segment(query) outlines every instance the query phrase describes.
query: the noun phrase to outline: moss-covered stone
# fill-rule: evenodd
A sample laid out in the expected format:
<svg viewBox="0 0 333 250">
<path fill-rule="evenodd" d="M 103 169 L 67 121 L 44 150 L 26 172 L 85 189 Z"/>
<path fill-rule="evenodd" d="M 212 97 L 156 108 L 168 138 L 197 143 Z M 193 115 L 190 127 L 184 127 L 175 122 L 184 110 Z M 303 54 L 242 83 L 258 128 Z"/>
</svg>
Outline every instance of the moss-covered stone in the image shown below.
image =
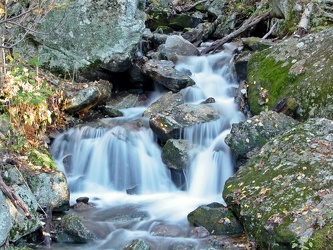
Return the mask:
<svg viewBox="0 0 333 250">
<path fill-rule="evenodd" d="M 204 205 L 199 207 L 195 210 L 188 214 L 187 218 L 189 222 L 195 226 L 202 226 L 208 230 L 212 235 L 226 235 L 242 233 L 243 229 L 240 223 L 233 213 L 221 204 L 217 203 L 210 203 L 212 204 Z"/>
<path fill-rule="evenodd" d="M 300 39 L 291 38 L 281 43 L 257 53 L 250 58 L 248 65 L 249 97 L 249 103 L 251 111 L 256 114 L 265 109 L 271 109 L 275 106 L 277 102 L 283 98 L 295 98 L 299 106 L 296 113 L 297 118 L 303 121 L 312 117 L 325 117 L 329 119 L 333 119 L 333 98 L 332 77 L 333 55 L 326 52 L 333 49 L 333 45 L 331 42 L 333 38 L 333 29 L 328 29 L 324 31 L 316 34 L 312 34 Z"/>
<path fill-rule="evenodd" d="M 332 220 L 328 215 L 328 210 L 333 204 L 332 188 L 333 184 L 333 121 L 322 119 L 312 119 L 307 122 L 299 125 L 268 142 L 260 151 L 259 155 L 250 159 L 244 168 L 240 169 L 237 173 L 226 182 L 222 197 L 242 221 L 246 233 L 250 241 L 254 241 L 262 249 L 291 249 L 293 243 L 306 247 L 309 242 L 319 245 L 321 240 L 325 237 L 330 237 L 327 230 L 324 230 L 325 226 L 332 224 Z"/>
</svg>

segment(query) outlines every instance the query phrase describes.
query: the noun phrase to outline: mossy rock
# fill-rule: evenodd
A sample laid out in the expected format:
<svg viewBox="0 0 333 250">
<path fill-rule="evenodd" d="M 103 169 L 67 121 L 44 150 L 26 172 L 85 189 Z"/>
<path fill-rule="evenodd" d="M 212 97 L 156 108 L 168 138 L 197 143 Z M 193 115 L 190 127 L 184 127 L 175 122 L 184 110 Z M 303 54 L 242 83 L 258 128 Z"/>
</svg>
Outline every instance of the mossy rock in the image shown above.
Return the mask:
<svg viewBox="0 0 333 250">
<path fill-rule="evenodd" d="M 291 38 L 262 51 L 254 54 L 250 59 L 248 65 L 248 75 L 249 89 L 248 93 L 250 109 L 255 114 L 259 114 L 261 111 L 274 108 L 278 101 L 284 98 L 294 98 L 299 105 L 295 115 L 299 120 L 304 121 L 309 118 L 316 117 L 325 117 L 329 119 L 333 119 L 333 97 L 332 78 L 333 54 L 326 52 L 332 50 L 333 29 L 328 29 L 316 34 L 312 34 L 300 39 Z M 266 92 L 267 96 L 263 98 Z"/>
<path fill-rule="evenodd" d="M 233 213 L 221 204 L 217 203 L 210 203 L 212 204 L 204 205 L 199 207 L 195 210 L 188 214 L 187 218 L 190 223 L 195 226 L 202 226 L 208 230 L 212 235 L 225 235 L 238 234 L 243 232 L 242 226 L 238 220 Z"/>
<path fill-rule="evenodd" d="M 250 159 L 245 166 L 239 170 L 236 174 L 227 180 L 223 193 L 224 200 L 241 221 L 249 240 L 255 242 L 262 249 L 291 249 L 294 243 L 301 248 L 302 246 L 309 247 L 310 241 L 312 246 L 322 246 L 325 237 L 331 237 L 326 225 L 332 225 L 332 218 L 328 215 L 333 205 L 333 197 L 332 193 L 333 179 L 333 121 L 322 118 L 320 119 L 312 119 L 289 130 L 269 142 L 263 147 L 258 155 Z"/>
</svg>

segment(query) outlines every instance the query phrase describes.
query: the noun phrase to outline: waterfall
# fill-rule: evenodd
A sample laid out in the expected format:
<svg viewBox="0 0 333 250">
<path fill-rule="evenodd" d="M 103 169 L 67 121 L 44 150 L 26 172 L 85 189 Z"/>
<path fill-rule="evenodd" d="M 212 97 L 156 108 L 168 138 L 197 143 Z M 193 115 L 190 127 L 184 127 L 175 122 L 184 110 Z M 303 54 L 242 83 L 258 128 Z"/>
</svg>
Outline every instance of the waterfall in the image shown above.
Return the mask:
<svg viewBox="0 0 333 250">
<path fill-rule="evenodd" d="M 184 191 L 178 190 L 171 180 L 170 170 L 163 163 L 161 159 L 161 149 L 149 125 L 148 119 L 141 116 L 146 107 L 141 107 L 122 110 L 124 117 L 103 119 L 90 126 L 81 126 L 71 129 L 57 137 L 52 146 L 51 151 L 59 169 L 65 173 L 68 179 L 72 199 L 83 195 L 93 198 L 94 204 L 101 209 L 117 207 L 125 207 L 134 205 L 140 210 L 149 212 L 149 219 L 143 223 L 134 222 L 132 227 L 126 226 L 126 230 L 120 227 L 106 238 L 115 249 L 131 239 L 141 237 L 150 239 L 146 232 L 150 227 L 162 221 L 166 223 L 177 222 L 177 225 L 187 223 L 186 215 L 200 205 L 209 203 L 214 201 L 223 202 L 221 194 L 225 180 L 233 174 L 234 162 L 230 149 L 224 142 L 225 136 L 229 133 L 232 123 L 238 122 L 244 118 L 237 108 L 234 98 L 235 89 L 238 85 L 234 71 L 232 55 L 223 52 L 218 54 L 206 56 L 181 58 L 175 69 L 181 71 L 191 72 L 191 76 L 196 84 L 181 91 L 186 103 L 200 103 L 209 98 L 214 98 L 216 102 L 208 104 L 215 108 L 220 115 L 220 119 L 208 123 L 200 124 L 184 129 L 183 138 L 196 145 L 201 149 L 193 154 L 193 158 L 185 176 L 187 189 Z M 99 244 L 106 244 L 104 239 Z"/>
</svg>

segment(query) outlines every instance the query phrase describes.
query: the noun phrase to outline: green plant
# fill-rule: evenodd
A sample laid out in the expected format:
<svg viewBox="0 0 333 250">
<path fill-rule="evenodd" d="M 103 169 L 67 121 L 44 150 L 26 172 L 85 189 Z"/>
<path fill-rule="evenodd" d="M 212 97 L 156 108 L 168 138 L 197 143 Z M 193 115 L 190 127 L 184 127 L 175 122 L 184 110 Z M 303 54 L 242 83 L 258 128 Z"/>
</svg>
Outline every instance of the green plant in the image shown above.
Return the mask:
<svg viewBox="0 0 333 250">
<path fill-rule="evenodd" d="M 305 250 L 312 249 L 313 245 L 312 241 L 309 241 L 309 238 L 302 238 L 302 236 L 299 240 L 291 242 L 291 245 L 292 249 L 296 249 Z"/>
</svg>

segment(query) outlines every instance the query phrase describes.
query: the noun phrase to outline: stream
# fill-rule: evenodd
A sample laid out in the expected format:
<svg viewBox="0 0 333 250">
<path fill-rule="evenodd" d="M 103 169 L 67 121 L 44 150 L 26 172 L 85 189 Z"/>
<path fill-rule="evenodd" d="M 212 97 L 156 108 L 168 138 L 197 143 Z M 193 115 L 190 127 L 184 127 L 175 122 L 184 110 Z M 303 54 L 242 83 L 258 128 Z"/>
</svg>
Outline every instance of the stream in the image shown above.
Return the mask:
<svg viewBox="0 0 333 250">
<path fill-rule="evenodd" d="M 93 242 L 81 245 L 68 245 L 53 244 L 53 249 L 122 249 L 134 239 L 142 239 L 153 249 L 211 249 L 211 238 L 194 238 L 189 235 L 193 227 L 187 222 L 187 215 L 201 205 L 217 202 L 223 203 L 222 193 L 224 183 L 234 172 L 234 161 L 230 149 L 224 142 L 224 138 L 229 132 L 232 124 L 244 119 L 234 100 L 235 89 L 238 85 L 233 64 L 233 56 L 224 52 L 212 55 L 182 58 L 175 68 L 180 71 L 189 71 L 196 84 L 181 91 L 187 103 L 200 103 L 210 97 L 214 98 L 216 102 L 211 104 L 221 116 L 219 120 L 194 126 L 184 129 L 183 138 L 198 146 L 199 150 L 195 150 L 191 155 L 191 164 L 184 173 L 183 187 L 181 191 L 172 181 L 170 170 L 163 163 L 161 157 L 161 149 L 155 136 L 149 126 L 149 120 L 141 116 L 147 107 L 139 107 L 123 110 L 124 117 L 103 119 L 94 126 L 81 126 L 71 129 L 57 137 L 52 146 L 51 151 L 59 169 L 66 174 L 71 194 L 71 204 L 75 204 L 76 198 L 85 196 L 90 198 L 89 202 L 96 208 L 78 213 L 84 224 L 97 238 Z M 149 102 L 151 103 L 164 93 L 156 92 L 155 98 Z"/>
</svg>

